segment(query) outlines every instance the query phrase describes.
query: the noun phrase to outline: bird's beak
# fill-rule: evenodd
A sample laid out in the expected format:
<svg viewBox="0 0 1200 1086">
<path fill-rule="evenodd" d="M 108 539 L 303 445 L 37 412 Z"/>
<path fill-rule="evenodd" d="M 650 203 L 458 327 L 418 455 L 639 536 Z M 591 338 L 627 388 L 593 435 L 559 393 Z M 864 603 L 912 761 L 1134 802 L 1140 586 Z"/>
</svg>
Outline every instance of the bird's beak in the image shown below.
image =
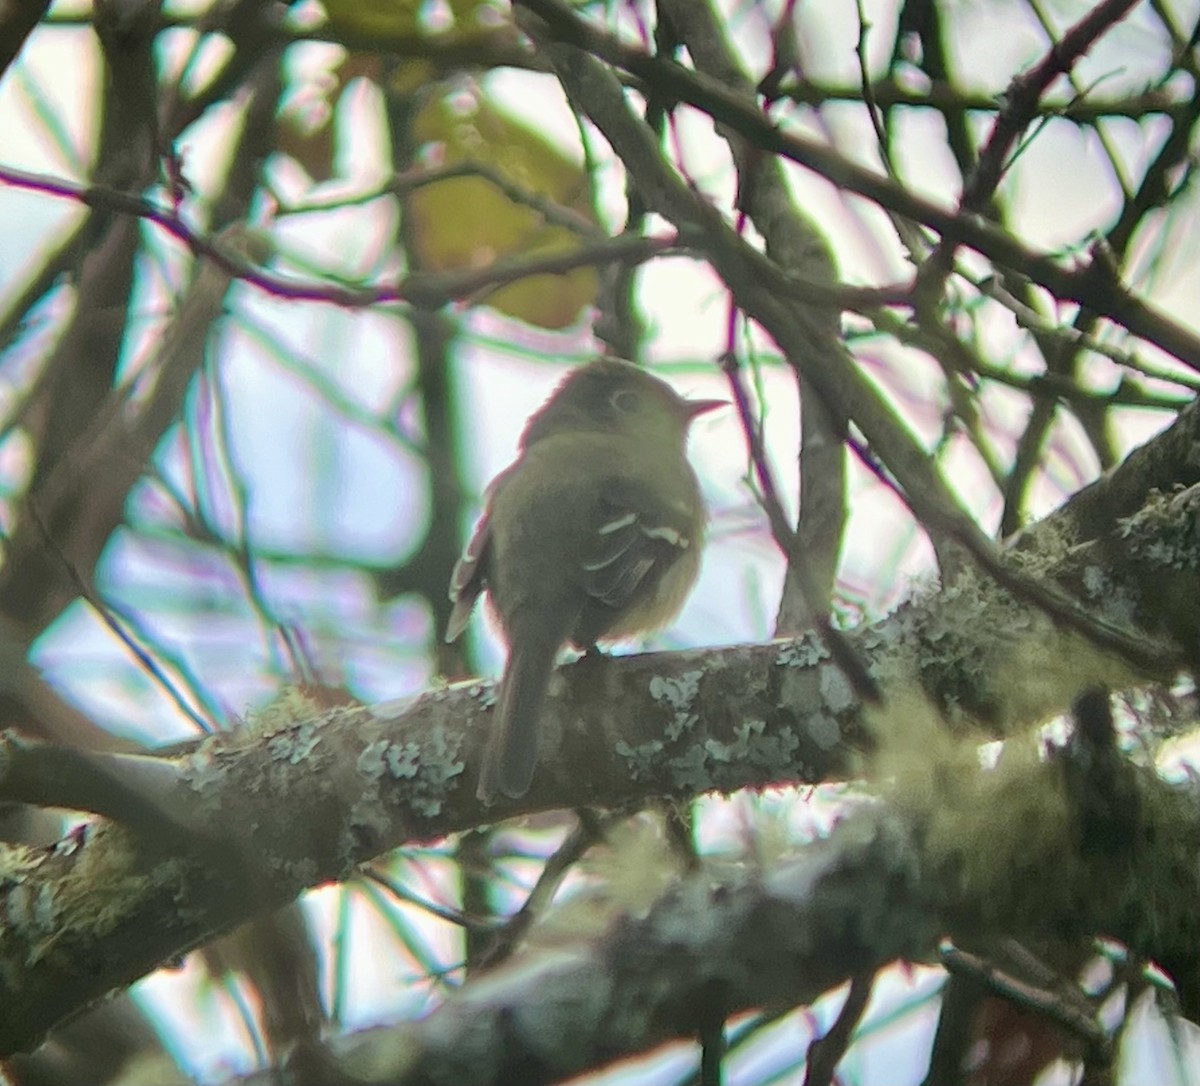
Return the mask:
<svg viewBox="0 0 1200 1086">
<path fill-rule="evenodd" d="M 707 399 L 703 400 L 684 400 L 685 415 L 689 423 L 701 415 L 729 405 L 729 401 L 717 399 Z"/>
</svg>

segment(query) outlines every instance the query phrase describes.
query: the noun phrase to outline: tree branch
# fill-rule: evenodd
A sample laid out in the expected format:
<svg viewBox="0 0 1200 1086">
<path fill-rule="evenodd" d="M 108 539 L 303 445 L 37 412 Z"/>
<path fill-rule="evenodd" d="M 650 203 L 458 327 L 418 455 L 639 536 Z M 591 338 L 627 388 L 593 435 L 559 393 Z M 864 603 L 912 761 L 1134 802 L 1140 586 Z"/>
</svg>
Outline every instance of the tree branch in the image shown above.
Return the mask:
<svg viewBox="0 0 1200 1086">
<path fill-rule="evenodd" d="M 519 0 L 519 5 L 544 19 L 550 35 L 638 76 L 667 100 L 687 103 L 743 134 L 764 152 L 777 154 L 812 170 L 840 188 L 862 195 L 899 215 L 927 225 L 952 242 L 976 250 L 997 264 L 1039 283 L 1060 298 L 1086 304 L 1195 369 L 1200 370 L 1200 337 L 1128 291 L 1099 261 L 1066 268 L 1052 256 L 1029 247 L 1002 228 L 927 200 L 871 169 L 859 165 L 817 140 L 785 131 L 759 107 L 755 100 L 670 60 L 649 55 L 594 27 L 563 0 Z"/>
<path fill-rule="evenodd" d="M 94 826 L 52 853 L 10 853 L 0 887 L 0 976 L 4 982 L 0 1051 L 28 1046 L 59 1018 L 264 908 L 283 903 L 307 887 L 347 876 L 357 864 L 406 841 L 427 840 L 518 813 L 598 803 L 614 808 L 637 798 L 843 779 L 862 770 L 862 753 L 913 718 L 913 694 L 927 719 L 939 708 L 972 735 L 1013 735 L 1067 708 L 1086 684 L 1129 685 L 1139 678 L 981 579 L 969 576 L 850 636 L 890 700 L 867 720 L 854 692 L 815 637 L 715 650 L 633 656 L 564 669 L 546 707 L 541 765 L 528 796 L 484 810 L 475 799 L 475 778 L 495 694 L 491 682 L 462 683 L 402 704 L 318 712 L 301 702 L 270 724 L 210 737 L 189 755 L 153 766 L 115 756 L 92 763 L 141 788 L 141 799 L 165 811 L 163 840 L 193 845 L 168 852 L 145 844 L 154 836 L 141 812 L 137 836 L 112 825 Z M 1100 539 L 1067 547 L 1057 527 L 1043 548 L 1041 577 L 1058 577 L 1125 617 L 1153 622 L 1156 637 L 1182 639 L 1161 662 L 1194 654 L 1197 641 L 1200 487 L 1155 499 Z M 102 777 L 21 779 L 28 750 L 0 759 L 0 799 L 36 798 L 45 803 L 119 811 L 116 799 L 95 798 Z M 1197 409 L 1190 409 L 1159 443 L 1194 443 Z M 1194 478 L 1200 465 L 1186 457 L 1176 465 L 1180 481 Z"/>
<path fill-rule="evenodd" d="M 982 883 L 962 888 L 963 869 L 929 844 L 927 818 L 899 804 L 866 805 L 835 828 L 830 837 L 776 861 L 769 871 L 717 869 L 708 865 L 682 878 L 642 917 L 616 914 L 600 938 L 540 949 L 535 943 L 510 963 L 467 985 L 422 1021 L 359 1033 L 329 1054 L 324 1080 L 397 1085 L 450 1081 L 470 1086 L 520 1081 L 531 1086 L 555 1082 L 672 1040 L 692 1037 L 708 1008 L 700 993 L 720 991 L 730 1013 L 765 1007 L 806 1005 L 850 976 L 866 977 L 895 960 L 927 960 L 942 931 L 994 925 L 1000 918 Z M 1132 890 L 1129 870 L 1061 864 L 1072 843 L 1068 817 L 1032 843 L 1022 842 L 1027 878 L 1013 879 L 1009 868 L 993 872 L 1004 916 L 1019 917 L 1016 926 L 1058 941 L 1084 937 L 1094 926 L 1138 943 L 1160 923 L 1164 946 L 1188 938 L 1196 924 L 1187 905 L 1200 890 L 1200 877 L 1194 864 L 1172 873 L 1179 886 L 1153 874 L 1153 859 L 1136 866 L 1135 878 L 1150 876 L 1154 886 Z M 1200 833 L 1194 788 L 1177 793 L 1149 773 L 1141 783 L 1166 801 L 1147 805 L 1158 814 L 1131 832 L 1168 835 L 1171 849 L 1194 856 Z M 994 851 L 996 828 L 988 822 L 963 831 L 962 850 Z M 1050 784 L 1051 769 L 1033 770 L 1024 784 L 1037 790 Z M 1060 903 L 1072 894 L 1089 903 L 1085 913 L 1072 913 Z M 238 1081 L 242 1086 L 273 1081 L 261 1073 Z M 1060 893 L 1046 894 L 1046 883 L 1058 879 Z"/>
</svg>

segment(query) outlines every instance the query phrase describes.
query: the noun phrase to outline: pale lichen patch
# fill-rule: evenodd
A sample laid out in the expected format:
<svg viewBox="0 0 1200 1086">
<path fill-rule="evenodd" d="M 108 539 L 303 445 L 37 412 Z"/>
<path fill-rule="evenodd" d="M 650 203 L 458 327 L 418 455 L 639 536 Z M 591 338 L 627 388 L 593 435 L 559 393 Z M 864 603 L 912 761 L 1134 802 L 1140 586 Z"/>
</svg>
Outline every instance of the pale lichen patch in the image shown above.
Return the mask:
<svg viewBox="0 0 1200 1086">
<path fill-rule="evenodd" d="M 271 736 L 267 742 L 268 752 L 273 759 L 284 760 L 295 766 L 307 758 L 320 742 L 320 730 L 316 722 L 309 720 L 292 729 L 281 731 Z"/>
<path fill-rule="evenodd" d="M 823 713 L 816 713 L 808 718 L 805 725 L 809 737 L 820 750 L 825 751 L 833 749 L 841 740 L 841 728 L 836 718 Z"/>
<path fill-rule="evenodd" d="M 646 743 L 634 746 L 623 740 L 619 740 L 616 745 L 616 752 L 627 761 L 631 778 L 637 780 L 647 776 L 664 748 L 663 742 L 656 740 L 652 740 Z"/>
<path fill-rule="evenodd" d="M 776 661 L 779 666 L 807 668 L 831 657 L 829 651 L 822 640 L 811 630 L 796 638 L 789 639 L 780 643 Z"/>
<path fill-rule="evenodd" d="M 827 711 L 836 716 L 848 711 L 858 702 L 853 687 L 840 667 L 829 664 L 821 666 L 818 670 L 822 703 Z"/>
</svg>

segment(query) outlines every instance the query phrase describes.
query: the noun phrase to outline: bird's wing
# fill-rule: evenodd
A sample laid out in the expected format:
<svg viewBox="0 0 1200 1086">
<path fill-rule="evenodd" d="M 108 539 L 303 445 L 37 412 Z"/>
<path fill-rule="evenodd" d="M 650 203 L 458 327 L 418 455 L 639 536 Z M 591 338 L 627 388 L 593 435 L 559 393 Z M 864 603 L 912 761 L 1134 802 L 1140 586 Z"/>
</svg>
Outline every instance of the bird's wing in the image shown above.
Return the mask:
<svg viewBox="0 0 1200 1086">
<path fill-rule="evenodd" d="M 488 585 L 488 570 L 492 537 L 491 526 L 491 498 L 495 486 L 494 482 L 485 496 L 484 510 L 463 553 L 453 568 L 448 593 L 453 605 L 447 624 L 445 638 L 446 644 L 455 641 L 467 626 L 476 601 Z"/>
<path fill-rule="evenodd" d="M 616 611 L 622 611 L 631 603 L 641 586 L 651 578 L 657 578 L 685 551 L 692 545 L 685 508 L 652 508 L 651 504 L 637 500 L 638 494 L 623 494 L 622 500 L 606 497 L 602 499 L 603 516 L 581 558 L 583 587 L 590 597 Z"/>
<path fill-rule="evenodd" d="M 491 541 L 490 512 L 484 511 L 464 552 L 455 565 L 451 576 L 449 595 L 453 607 L 447 623 L 445 642 L 450 643 L 457 639 L 467 626 L 476 601 L 487 585 L 486 568 Z"/>
</svg>

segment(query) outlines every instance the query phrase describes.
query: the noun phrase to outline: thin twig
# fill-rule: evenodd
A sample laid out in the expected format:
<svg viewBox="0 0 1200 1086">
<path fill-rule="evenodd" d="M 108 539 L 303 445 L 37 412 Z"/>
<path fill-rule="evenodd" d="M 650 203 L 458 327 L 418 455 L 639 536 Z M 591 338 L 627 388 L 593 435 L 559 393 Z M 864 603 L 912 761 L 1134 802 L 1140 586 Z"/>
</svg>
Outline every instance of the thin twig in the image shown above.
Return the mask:
<svg viewBox="0 0 1200 1086">
<path fill-rule="evenodd" d="M 218 723 L 205 719 L 191 706 L 157 662 L 126 629 L 123 623 L 90 583 L 84 577 L 56 540 L 35 505 L 26 502 L 25 512 L 33 521 L 47 546 L 57 557 L 82 598 L 86 601 L 108 629 L 130 653 L 155 684 L 159 686 L 180 712 L 195 725 L 203 735 L 219 729 Z"/>
<path fill-rule="evenodd" d="M 275 296 L 295 300 L 320 301 L 352 309 L 402 301 L 430 308 L 482 293 L 533 275 L 560 274 L 600 263 L 640 262 L 673 253 L 677 239 L 624 235 L 592 241 L 559 252 L 499 261 L 485 268 L 439 273 L 418 273 L 407 276 L 392 284 L 352 285 L 331 281 L 315 282 L 270 272 L 244 258 L 222 239 L 210 238 L 191 226 L 178 213 L 138 196 L 101 186 L 85 185 L 48 175 L 1 166 L 0 182 L 128 215 L 154 223 L 183 244 L 193 255 L 204 257 L 227 274 Z"/>
<path fill-rule="evenodd" d="M 979 981 L 992 993 L 1010 1001 L 1021 1009 L 1044 1016 L 1084 1042 L 1090 1053 L 1108 1062 L 1112 1056 L 1110 1038 L 1090 1006 L 1065 996 L 1061 991 L 1054 991 L 1028 983 L 1000 969 L 985 959 L 952 946 L 945 946 L 939 955 L 941 962 L 949 972 L 971 977 Z"/>
<path fill-rule="evenodd" d="M 489 968 L 507 959 L 513 952 L 520 939 L 548 904 L 567 873 L 589 848 L 604 836 L 613 825 L 627 817 L 625 811 L 600 814 L 582 808 L 576 811 L 578 822 L 575 828 L 544 865 L 535 885 L 522 905 L 497 932 L 494 942 L 480 966 Z"/>
<path fill-rule="evenodd" d="M 824 1036 L 814 1039 L 808 1049 L 804 1086 L 828 1086 L 832 1083 L 837 1066 L 845 1054 L 865 1011 L 873 988 L 875 972 L 855 974 L 851 979 L 849 992 L 834 1024 Z"/>
<path fill-rule="evenodd" d="M 581 17 L 576 8 L 562 0 L 518 0 L 518 5 L 540 17 L 555 38 L 636 75 L 663 94 L 693 106 L 743 135 L 764 153 L 774 153 L 813 170 L 835 184 L 938 231 L 949 242 L 974 249 L 1000 265 L 1017 270 L 1060 297 L 1088 305 L 1195 369 L 1200 370 L 1200 336 L 1128 291 L 1109 270 L 1094 262 L 1066 268 L 1053 256 L 1029 247 L 1004 229 L 974 214 L 964 214 L 912 192 L 876 171 L 858 164 L 818 140 L 783 130 L 751 97 L 732 91 L 718 81 L 628 45 Z"/>
</svg>

